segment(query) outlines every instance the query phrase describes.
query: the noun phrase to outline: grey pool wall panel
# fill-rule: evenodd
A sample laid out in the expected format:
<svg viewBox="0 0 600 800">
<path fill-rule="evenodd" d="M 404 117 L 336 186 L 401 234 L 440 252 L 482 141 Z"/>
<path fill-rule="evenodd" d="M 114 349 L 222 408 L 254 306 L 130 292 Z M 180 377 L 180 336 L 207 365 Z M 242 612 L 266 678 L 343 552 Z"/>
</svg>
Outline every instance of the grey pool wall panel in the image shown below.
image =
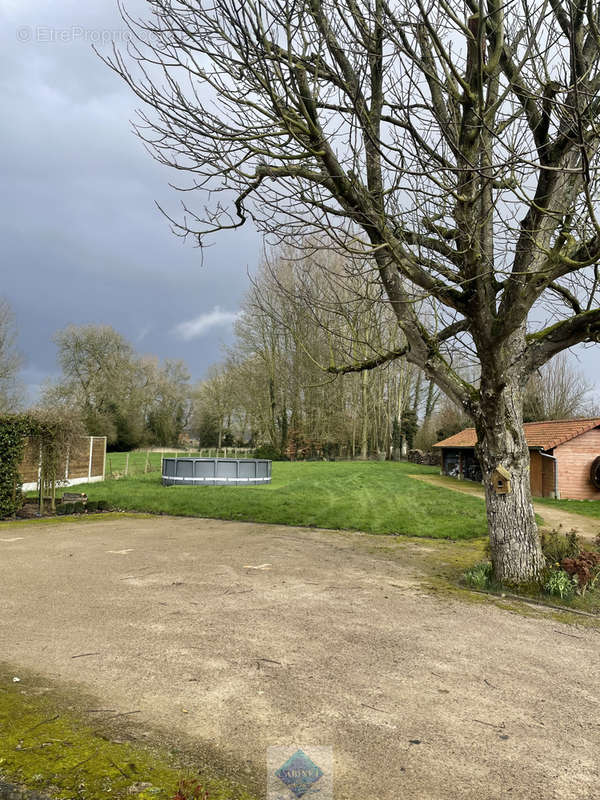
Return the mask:
<svg viewBox="0 0 600 800">
<path fill-rule="evenodd" d="M 197 486 L 237 486 L 260 485 L 271 482 L 272 463 L 270 460 L 258 459 L 198 458 L 162 458 L 162 484 L 168 486 L 176 485 Z"/>
</svg>

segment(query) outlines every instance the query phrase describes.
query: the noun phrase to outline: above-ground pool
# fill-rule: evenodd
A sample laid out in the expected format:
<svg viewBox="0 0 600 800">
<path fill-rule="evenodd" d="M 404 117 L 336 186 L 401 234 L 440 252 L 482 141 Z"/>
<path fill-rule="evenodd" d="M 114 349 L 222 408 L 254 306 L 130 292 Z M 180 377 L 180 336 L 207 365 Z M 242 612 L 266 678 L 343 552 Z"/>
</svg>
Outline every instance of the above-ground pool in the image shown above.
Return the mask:
<svg viewBox="0 0 600 800">
<path fill-rule="evenodd" d="M 235 485 L 243 486 L 270 483 L 272 464 L 271 460 L 259 459 L 201 458 L 191 457 L 173 458 L 162 458 L 162 483 L 167 486 L 176 485 L 198 486 Z"/>
</svg>

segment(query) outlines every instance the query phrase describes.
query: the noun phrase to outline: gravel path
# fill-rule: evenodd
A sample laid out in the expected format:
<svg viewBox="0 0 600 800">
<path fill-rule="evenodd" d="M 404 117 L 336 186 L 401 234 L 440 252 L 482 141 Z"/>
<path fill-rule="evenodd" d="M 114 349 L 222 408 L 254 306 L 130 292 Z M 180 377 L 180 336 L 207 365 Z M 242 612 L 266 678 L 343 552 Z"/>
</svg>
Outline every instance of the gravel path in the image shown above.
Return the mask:
<svg viewBox="0 0 600 800">
<path fill-rule="evenodd" d="M 489 604 L 473 604 L 426 594 L 407 562 L 374 554 L 375 543 L 399 549 L 413 547 L 398 538 L 206 520 L 161 517 L 11 528 L 0 540 L 0 645 L 6 660 L 97 696 L 100 706 L 139 711 L 134 718 L 141 731 L 155 726 L 218 748 L 227 756 L 260 769 L 265 762 L 267 745 L 287 744 L 332 746 L 335 756 L 335 800 L 509 800 L 587 800 L 597 796 L 600 737 L 598 686 L 600 632 L 513 613 Z"/>
</svg>

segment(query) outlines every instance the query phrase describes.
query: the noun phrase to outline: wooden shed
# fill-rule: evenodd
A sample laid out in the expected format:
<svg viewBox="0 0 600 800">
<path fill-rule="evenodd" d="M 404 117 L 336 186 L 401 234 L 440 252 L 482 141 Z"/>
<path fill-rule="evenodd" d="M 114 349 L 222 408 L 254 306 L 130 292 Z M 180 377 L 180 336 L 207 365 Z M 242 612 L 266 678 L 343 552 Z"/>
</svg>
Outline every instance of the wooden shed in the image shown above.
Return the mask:
<svg viewBox="0 0 600 800">
<path fill-rule="evenodd" d="M 600 418 L 563 420 L 526 423 L 524 429 L 530 453 L 530 479 L 531 491 L 534 496 L 582 500 L 589 499 L 600 500 L 600 487 L 595 485 L 592 476 L 594 462 L 600 457 Z M 481 482 L 481 472 L 475 453 L 477 438 L 475 428 L 468 428 L 434 445 L 442 452 L 441 464 L 443 474 Z"/>
</svg>

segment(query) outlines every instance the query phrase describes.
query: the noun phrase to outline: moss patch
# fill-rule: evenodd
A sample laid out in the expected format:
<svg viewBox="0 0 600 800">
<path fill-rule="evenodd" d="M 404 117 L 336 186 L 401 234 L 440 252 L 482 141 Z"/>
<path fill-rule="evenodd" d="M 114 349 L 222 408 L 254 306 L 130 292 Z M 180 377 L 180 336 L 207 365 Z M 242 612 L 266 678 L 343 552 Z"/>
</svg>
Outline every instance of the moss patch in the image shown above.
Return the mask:
<svg viewBox="0 0 600 800">
<path fill-rule="evenodd" d="M 3 666 L 0 671 L 0 778 L 61 798 L 80 798 L 87 800 L 104 800 L 108 798 L 138 798 L 142 800 L 171 800 L 176 794 L 179 780 L 192 779 L 203 786 L 210 800 L 256 800 L 256 795 L 241 785 L 209 770 L 205 764 L 199 766 L 187 758 L 177 757 L 167 750 L 154 750 L 125 739 L 130 736 L 123 726 L 130 724 L 107 711 L 97 711 L 93 699 L 86 709 L 78 707 L 82 700 L 50 686 L 47 681 Z M 19 682 L 12 681 L 15 675 L 21 678 Z"/>
<path fill-rule="evenodd" d="M 101 512 L 97 513 L 89 513 L 78 515 L 60 516 L 56 517 L 52 516 L 32 519 L 12 520 L 6 520 L 0 521 L 0 531 L 8 529 L 34 525 L 39 526 L 47 526 L 71 524 L 83 524 L 101 521 L 107 521 L 126 518 L 144 519 L 153 518 L 154 514 L 134 512 Z"/>
</svg>

